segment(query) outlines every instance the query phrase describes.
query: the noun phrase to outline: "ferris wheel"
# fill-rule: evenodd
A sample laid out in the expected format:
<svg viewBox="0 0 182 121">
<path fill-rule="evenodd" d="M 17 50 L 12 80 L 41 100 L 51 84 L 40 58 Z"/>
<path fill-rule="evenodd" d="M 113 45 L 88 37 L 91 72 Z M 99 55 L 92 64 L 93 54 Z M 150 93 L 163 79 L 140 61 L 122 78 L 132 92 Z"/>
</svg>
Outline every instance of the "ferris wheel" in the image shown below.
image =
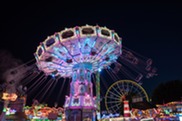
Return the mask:
<svg viewBox="0 0 182 121">
<path fill-rule="evenodd" d="M 111 85 L 107 91 L 105 97 L 105 105 L 108 112 L 116 113 L 120 113 L 122 112 L 123 104 L 123 99 L 125 96 L 125 99 L 129 100 L 130 104 L 131 104 L 135 102 L 145 101 L 149 101 L 148 95 L 147 94 L 143 87 L 141 86 L 137 83 L 133 81 L 129 80 L 119 80 Z"/>
</svg>

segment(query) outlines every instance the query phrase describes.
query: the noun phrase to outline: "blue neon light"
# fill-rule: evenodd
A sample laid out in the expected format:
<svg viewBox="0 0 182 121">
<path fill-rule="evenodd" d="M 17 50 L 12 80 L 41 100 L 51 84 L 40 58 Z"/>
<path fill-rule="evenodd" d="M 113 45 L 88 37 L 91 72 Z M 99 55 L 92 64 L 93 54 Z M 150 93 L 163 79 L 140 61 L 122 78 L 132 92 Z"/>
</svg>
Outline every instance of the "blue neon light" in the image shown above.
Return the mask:
<svg viewBox="0 0 182 121">
<path fill-rule="evenodd" d="M 78 35 L 79 34 L 79 30 L 76 30 L 76 34 Z"/>
<path fill-rule="evenodd" d="M 66 48 L 64 46 L 63 49 L 66 51 L 64 52 L 68 52 Z"/>
<path fill-rule="evenodd" d="M 94 41 L 92 47 L 94 47 L 96 42 L 97 41 Z"/>
<path fill-rule="evenodd" d="M 55 75 L 53 74 L 50 75 L 52 76 L 50 77 L 55 78 Z"/>
<path fill-rule="evenodd" d="M 80 49 L 81 47 L 81 45 L 79 41 L 78 46 Z"/>
</svg>

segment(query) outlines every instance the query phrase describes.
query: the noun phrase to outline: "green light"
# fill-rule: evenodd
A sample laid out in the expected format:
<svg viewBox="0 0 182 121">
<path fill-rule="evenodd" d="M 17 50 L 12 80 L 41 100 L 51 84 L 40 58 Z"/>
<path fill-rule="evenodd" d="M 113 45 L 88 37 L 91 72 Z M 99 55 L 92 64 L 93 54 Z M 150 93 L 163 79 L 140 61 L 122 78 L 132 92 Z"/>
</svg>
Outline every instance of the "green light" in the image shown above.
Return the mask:
<svg viewBox="0 0 182 121">
<path fill-rule="evenodd" d="M 6 108 L 3 108 L 3 112 L 6 112 Z"/>
</svg>

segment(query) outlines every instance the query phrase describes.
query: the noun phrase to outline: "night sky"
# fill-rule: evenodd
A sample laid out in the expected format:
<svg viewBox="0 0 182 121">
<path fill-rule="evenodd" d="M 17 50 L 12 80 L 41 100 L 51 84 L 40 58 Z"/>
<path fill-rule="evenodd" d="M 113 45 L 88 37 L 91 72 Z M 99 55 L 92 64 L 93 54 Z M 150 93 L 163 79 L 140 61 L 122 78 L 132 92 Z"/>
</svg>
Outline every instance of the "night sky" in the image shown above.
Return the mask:
<svg viewBox="0 0 182 121">
<path fill-rule="evenodd" d="M 33 54 L 40 42 L 44 41 L 49 36 L 64 29 L 65 27 L 69 28 L 70 27 L 86 25 L 94 25 L 105 26 L 110 29 L 114 29 L 123 40 L 123 45 L 144 56 L 152 59 L 154 63 L 153 64 L 158 70 L 158 75 L 150 79 L 143 79 L 143 86 L 149 94 L 150 94 L 155 87 L 160 83 L 178 79 L 182 80 L 182 8 L 180 3 L 125 3 L 103 2 L 105 3 L 99 2 L 89 1 L 77 3 L 67 2 L 62 3 L 60 0 L 60 2 L 48 3 L 42 2 L 44 3 L 4 3 L 0 9 L 1 13 L 0 25 L 1 33 L 0 49 L 9 51 L 17 58 L 26 62 L 34 58 Z"/>
</svg>

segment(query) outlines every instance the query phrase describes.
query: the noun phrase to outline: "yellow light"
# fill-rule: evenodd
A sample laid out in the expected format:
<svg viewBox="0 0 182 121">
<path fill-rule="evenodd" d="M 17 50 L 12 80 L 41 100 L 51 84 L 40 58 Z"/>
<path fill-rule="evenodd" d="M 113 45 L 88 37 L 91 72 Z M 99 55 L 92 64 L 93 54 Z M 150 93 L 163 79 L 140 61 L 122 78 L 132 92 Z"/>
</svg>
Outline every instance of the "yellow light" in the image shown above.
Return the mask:
<svg viewBox="0 0 182 121">
<path fill-rule="evenodd" d="M 7 100 L 9 99 L 9 94 L 7 93 L 3 93 L 3 95 L 2 99 Z"/>
<path fill-rule="evenodd" d="M 11 101 L 15 101 L 17 98 L 18 97 L 17 94 L 13 93 L 3 93 L 3 95 L 2 99 Z"/>
</svg>

